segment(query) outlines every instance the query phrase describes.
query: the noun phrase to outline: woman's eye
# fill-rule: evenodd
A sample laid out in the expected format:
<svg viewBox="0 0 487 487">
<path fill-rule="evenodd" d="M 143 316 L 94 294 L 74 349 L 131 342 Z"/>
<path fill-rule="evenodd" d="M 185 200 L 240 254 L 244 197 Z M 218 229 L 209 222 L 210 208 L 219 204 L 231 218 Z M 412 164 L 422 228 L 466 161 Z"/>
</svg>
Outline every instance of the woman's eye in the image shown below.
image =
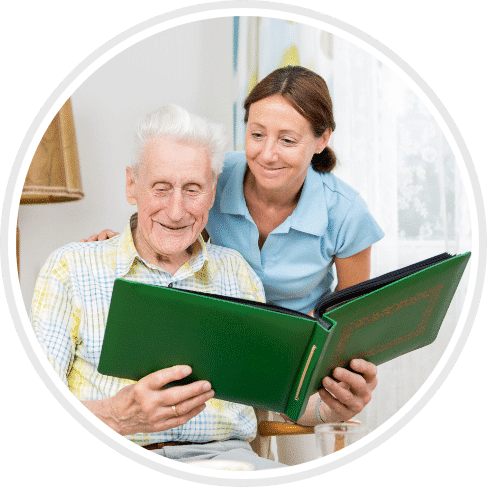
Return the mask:
<svg viewBox="0 0 487 487">
<path fill-rule="evenodd" d="M 292 145 L 296 143 L 294 140 L 286 138 L 282 139 L 284 143 L 288 145 Z"/>
<path fill-rule="evenodd" d="M 252 133 L 252 136 L 256 139 L 262 138 L 262 134 L 260 133 Z"/>
</svg>

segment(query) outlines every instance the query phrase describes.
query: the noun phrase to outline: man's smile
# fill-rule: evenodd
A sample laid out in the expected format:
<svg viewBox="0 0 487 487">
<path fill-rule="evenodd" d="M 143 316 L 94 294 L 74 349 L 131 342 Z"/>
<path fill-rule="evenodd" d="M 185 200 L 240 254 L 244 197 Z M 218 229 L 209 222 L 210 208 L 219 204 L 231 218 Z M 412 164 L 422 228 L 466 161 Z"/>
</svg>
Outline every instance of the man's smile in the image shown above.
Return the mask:
<svg viewBox="0 0 487 487">
<path fill-rule="evenodd" d="M 191 224 L 186 225 L 174 226 L 170 225 L 166 225 L 162 223 L 158 222 L 154 222 L 156 223 L 162 227 L 168 230 L 172 231 L 176 231 L 185 229 L 189 227 L 190 225 Z"/>
</svg>

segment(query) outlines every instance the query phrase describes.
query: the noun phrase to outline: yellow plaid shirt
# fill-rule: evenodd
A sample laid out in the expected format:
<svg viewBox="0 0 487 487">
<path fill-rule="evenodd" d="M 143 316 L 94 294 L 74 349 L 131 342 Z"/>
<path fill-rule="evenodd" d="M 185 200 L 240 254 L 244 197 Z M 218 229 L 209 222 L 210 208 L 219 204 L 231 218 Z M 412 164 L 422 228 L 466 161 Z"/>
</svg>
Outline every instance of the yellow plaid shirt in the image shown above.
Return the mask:
<svg viewBox="0 0 487 487">
<path fill-rule="evenodd" d="M 204 242 L 201 235 L 193 246 L 192 257 L 173 276 L 159 268 L 142 260 L 138 254 L 133 242 L 131 229 L 137 224 L 136 213 L 119 236 L 101 242 L 73 243 L 54 251 L 43 267 L 36 283 L 31 313 L 31 319 L 34 331 L 43 350 L 53 367 L 75 396 L 81 400 L 96 400 L 114 396 L 119 390 L 133 381 L 101 375 L 97 370 L 114 281 L 119 278 L 163 286 L 172 284 L 174 288 L 185 289 L 231 296 L 263 302 L 265 298 L 262 284 L 255 273 L 238 252 Z M 164 432 L 148 434 L 143 433 L 127 436 L 131 440 L 141 445 L 167 441 L 180 441 L 203 442 L 232 439 L 252 440 L 256 433 L 256 421 L 254 412 L 251 407 L 220 400 L 211 399 L 204 411 L 184 425 Z"/>
</svg>

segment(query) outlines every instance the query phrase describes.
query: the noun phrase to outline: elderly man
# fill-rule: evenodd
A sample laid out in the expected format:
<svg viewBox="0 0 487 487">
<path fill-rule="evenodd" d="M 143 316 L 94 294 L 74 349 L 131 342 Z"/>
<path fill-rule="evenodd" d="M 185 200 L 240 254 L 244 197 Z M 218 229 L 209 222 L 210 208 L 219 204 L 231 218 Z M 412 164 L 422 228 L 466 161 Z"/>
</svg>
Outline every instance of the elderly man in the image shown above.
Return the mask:
<svg viewBox="0 0 487 487">
<path fill-rule="evenodd" d="M 201 236 L 214 200 L 217 178 L 222 169 L 224 152 L 224 138 L 219 128 L 175 106 L 168 106 L 147 116 L 138 125 L 135 164 L 126 169 L 126 199 L 139 210 L 130 220 L 121 234 L 111 239 L 99 242 L 69 244 L 53 253 L 42 269 L 35 288 L 32 310 L 32 324 L 38 340 L 53 367 L 72 392 L 99 419 L 124 436 L 142 446 L 167 457 L 182 461 L 211 458 L 241 460 L 252 463 L 256 469 L 283 466 L 278 463 L 258 457 L 248 445 L 256 433 L 256 419 L 252 407 L 212 399 L 214 394 L 208 381 L 198 381 L 189 385 L 165 388 L 166 384 L 190 375 L 191 369 L 183 364 L 148 375 L 136 383 L 99 374 L 97 370 L 113 285 L 116 278 L 264 301 L 263 287 L 255 273 L 237 252 L 206 243 Z"/>
</svg>

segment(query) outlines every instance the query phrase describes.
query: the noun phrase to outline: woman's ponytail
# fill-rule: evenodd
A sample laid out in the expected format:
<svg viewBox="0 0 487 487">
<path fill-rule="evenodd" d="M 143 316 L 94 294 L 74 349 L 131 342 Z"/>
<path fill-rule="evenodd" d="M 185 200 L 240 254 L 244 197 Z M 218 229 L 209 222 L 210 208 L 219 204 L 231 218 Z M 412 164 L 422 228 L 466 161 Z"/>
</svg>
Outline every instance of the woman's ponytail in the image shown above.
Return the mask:
<svg viewBox="0 0 487 487">
<path fill-rule="evenodd" d="M 335 154 L 333 150 L 328 146 L 321 152 L 314 155 L 311 161 L 311 165 L 316 172 L 323 173 L 327 173 L 332 171 L 335 167 L 337 163 L 337 159 Z"/>
</svg>

